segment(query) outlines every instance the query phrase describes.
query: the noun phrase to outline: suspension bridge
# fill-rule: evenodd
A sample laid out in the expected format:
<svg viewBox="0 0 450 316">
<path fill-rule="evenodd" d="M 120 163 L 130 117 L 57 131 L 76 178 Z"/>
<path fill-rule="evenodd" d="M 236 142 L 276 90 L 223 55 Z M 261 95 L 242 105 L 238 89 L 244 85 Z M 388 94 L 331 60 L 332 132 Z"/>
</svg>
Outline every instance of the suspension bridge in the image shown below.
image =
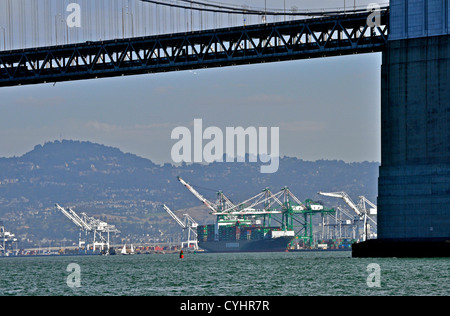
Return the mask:
<svg viewBox="0 0 450 316">
<path fill-rule="evenodd" d="M 282 0 L 283 8 L 270 9 L 265 0 L 262 8 L 200 0 L 46 0 L 40 1 L 26 0 L 3 0 L 0 5 L 0 87 L 193 69 L 376 52 L 382 52 L 381 87 L 381 127 L 382 157 L 378 187 L 378 240 L 353 246 L 354 256 L 448 256 L 450 232 L 450 178 L 449 113 L 450 9 L 448 0 L 389 0 L 389 7 L 384 5 L 357 7 L 357 1 L 343 0 L 341 8 L 312 10 L 286 5 L 290 0 Z M 76 3 L 80 11 L 78 18 L 75 7 L 67 16 L 70 3 Z M 79 26 L 69 27 L 77 18 L 81 19 Z"/>
<path fill-rule="evenodd" d="M 125 2 L 99 0 L 87 2 L 83 1 L 78 5 L 80 24 L 70 28 L 70 20 L 78 17 L 63 11 L 71 6 L 63 1 L 44 0 L 44 6 L 38 7 L 35 1 L 20 0 L 13 2 L 7 0 L 4 12 L 5 29 L 2 25 L 4 50 L 0 52 L 0 86 L 11 86 L 140 74 L 278 61 L 381 51 L 388 40 L 389 7 L 342 8 L 331 10 L 313 10 L 252 8 L 197 1 L 157 1 L 149 0 Z M 15 10 L 19 18 L 16 22 L 11 17 Z"/>
</svg>

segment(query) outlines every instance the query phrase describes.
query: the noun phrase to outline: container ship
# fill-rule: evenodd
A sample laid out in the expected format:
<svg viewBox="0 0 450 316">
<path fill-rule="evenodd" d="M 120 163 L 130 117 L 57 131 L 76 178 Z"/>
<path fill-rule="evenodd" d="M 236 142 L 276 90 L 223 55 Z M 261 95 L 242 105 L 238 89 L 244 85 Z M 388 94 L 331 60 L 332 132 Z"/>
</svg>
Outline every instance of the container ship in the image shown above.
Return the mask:
<svg viewBox="0 0 450 316">
<path fill-rule="evenodd" d="M 238 222 L 234 224 L 227 224 L 221 225 L 219 221 L 218 224 L 197 226 L 197 235 L 199 247 L 209 252 L 276 252 L 287 251 L 287 247 L 295 237 L 294 231 L 283 230 L 278 227 L 263 227 L 259 225 L 243 225 Z"/>
<path fill-rule="evenodd" d="M 321 204 L 308 200 L 303 204 L 286 186 L 279 192 L 274 194 L 267 188 L 253 197 L 242 202 L 235 204 L 221 192 L 217 192 L 217 202 L 209 201 L 193 188 L 194 187 L 179 177 L 179 181 L 198 199 L 209 209 L 211 214 L 216 216 L 216 224 L 204 225 L 199 225 L 190 217 L 185 214 L 187 219 L 184 223 L 175 216 L 166 205 L 163 206 L 166 210 L 184 229 L 188 229 L 189 236 L 196 235 L 195 245 L 209 252 L 276 252 L 287 251 L 292 241 L 297 237 L 294 228 L 294 222 L 300 223 L 301 238 L 312 243 L 312 216 L 316 214 L 326 214 L 335 210 L 325 209 Z M 188 247 L 194 243 L 188 239 Z M 279 226 L 270 225 L 275 221 Z"/>
</svg>

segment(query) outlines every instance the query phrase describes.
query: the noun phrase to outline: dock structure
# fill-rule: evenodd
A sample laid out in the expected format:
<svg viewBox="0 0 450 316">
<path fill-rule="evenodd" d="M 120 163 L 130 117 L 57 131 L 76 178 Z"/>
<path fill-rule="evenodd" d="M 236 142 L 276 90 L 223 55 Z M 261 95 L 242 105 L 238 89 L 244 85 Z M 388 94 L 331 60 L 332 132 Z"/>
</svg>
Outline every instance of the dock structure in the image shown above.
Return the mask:
<svg viewBox="0 0 450 316">
<path fill-rule="evenodd" d="M 110 234 L 119 234 L 120 232 L 115 226 L 89 216 L 85 213 L 81 213 L 81 216 L 70 208 L 65 209 L 57 204 L 54 205 L 58 210 L 80 228 L 78 249 L 84 249 L 87 253 L 91 248 L 93 252 L 98 250 L 102 252 L 108 253 L 110 249 Z M 93 241 L 89 244 L 89 240 Z"/>
</svg>

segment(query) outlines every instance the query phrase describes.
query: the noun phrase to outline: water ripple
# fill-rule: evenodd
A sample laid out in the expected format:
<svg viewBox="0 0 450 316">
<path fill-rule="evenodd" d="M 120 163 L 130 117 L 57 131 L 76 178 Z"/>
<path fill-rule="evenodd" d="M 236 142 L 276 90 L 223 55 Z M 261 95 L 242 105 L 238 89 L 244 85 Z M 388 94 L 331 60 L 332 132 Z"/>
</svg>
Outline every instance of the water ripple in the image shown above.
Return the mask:
<svg viewBox="0 0 450 316">
<path fill-rule="evenodd" d="M 0 270 L 2 274 L 0 281 L 0 296 L 21 296 L 42 295 L 51 296 L 70 295 L 151 296 L 156 295 L 217 296 L 221 295 L 234 296 L 312 296 L 324 295 L 328 296 L 381 295 L 438 295 L 447 296 L 450 292 L 449 259 L 442 258 L 420 259 L 407 259 L 385 258 L 361 259 L 352 258 L 349 252 L 335 253 L 337 252 L 317 253 L 250 253 L 228 254 L 187 254 L 184 259 L 179 259 L 177 255 L 147 255 L 102 257 L 98 256 L 4 258 L 0 258 Z M 69 274 L 66 270 L 69 263 L 77 263 L 80 267 L 81 288 L 72 288 L 67 285 L 67 278 Z M 369 287 L 366 282 L 369 274 L 366 267 L 371 263 L 377 263 L 380 268 L 380 287 Z"/>
</svg>

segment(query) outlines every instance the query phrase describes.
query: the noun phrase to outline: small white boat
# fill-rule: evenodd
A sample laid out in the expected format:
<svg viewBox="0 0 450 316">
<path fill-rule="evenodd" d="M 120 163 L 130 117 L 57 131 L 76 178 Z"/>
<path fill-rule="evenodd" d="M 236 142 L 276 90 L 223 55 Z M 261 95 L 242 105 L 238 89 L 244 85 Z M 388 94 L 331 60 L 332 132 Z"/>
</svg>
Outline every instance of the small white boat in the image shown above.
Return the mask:
<svg viewBox="0 0 450 316">
<path fill-rule="evenodd" d="M 134 255 L 135 253 L 133 245 L 131 243 L 130 250 L 128 253 L 126 246 L 126 244 L 125 244 L 122 249 L 120 253 L 123 255 Z"/>
</svg>

